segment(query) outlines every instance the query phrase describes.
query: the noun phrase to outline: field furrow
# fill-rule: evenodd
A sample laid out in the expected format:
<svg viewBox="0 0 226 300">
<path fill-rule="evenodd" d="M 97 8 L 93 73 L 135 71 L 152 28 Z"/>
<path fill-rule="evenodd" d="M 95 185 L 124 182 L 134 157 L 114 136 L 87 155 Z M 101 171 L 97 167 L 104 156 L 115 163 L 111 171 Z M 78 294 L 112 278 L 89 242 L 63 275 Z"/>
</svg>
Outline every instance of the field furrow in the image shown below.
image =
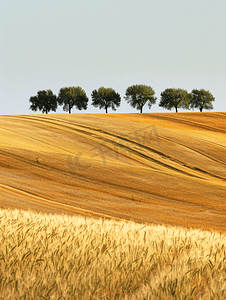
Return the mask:
<svg viewBox="0 0 226 300">
<path fill-rule="evenodd" d="M 11 207 L 61 213 L 102 215 L 107 217 L 133 220 L 142 223 L 163 223 L 226 231 L 226 113 L 169 113 L 163 114 L 64 114 L 13 116 L 0 116 L 0 206 L 4 208 Z"/>
</svg>

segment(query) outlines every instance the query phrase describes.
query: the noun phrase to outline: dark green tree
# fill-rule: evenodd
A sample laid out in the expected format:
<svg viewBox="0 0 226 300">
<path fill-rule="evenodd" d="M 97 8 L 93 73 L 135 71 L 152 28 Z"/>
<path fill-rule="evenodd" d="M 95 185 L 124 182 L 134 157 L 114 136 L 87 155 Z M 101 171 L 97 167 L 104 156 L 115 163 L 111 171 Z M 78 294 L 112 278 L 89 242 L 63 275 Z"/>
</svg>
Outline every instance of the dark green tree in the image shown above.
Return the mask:
<svg viewBox="0 0 226 300">
<path fill-rule="evenodd" d="M 82 88 L 78 86 L 79 87 L 65 87 L 60 89 L 58 96 L 58 101 L 59 105 L 63 105 L 63 110 L 69 112 L 70 114 L 74 105 L 78 110 L 87 109 L 88 102 L 88 98 L 85 92 Z"/>
<path fill-rule="evenodd" d="M 143 110 L 143 106 L 148 102 L 148 105 L 150 109 L 153 103 L 155 105 L 157 98 L 154 96 L 155 92 L 152 88 L 152 87 L 144 85 L 134 85 L 129 87 L 128 87 L 125 94 L 125 99 L 132 107 L 137 109 L 141 111 L 140 112 L 141 114 Z"/>
<path fill-rule="evenodd" d="M 52 109 L 52 111 L 56 111 L 57 107 L 57 98 L 49 88 L 49 90 L 45 91 L 47 90 L 38 91 L 37 95 L 29 98 L 31 99 L 28 101 L 31 103 L 30 108 L 32 111 L 36 111 L 39 110 L 43 112 L 41 113 L 49 113 Z"/>
<path fill-rule="evenodd" d="M 213 103 L 215 100 L 214 96 L 208 91 L 207 91 L 203 89 L 197 90 L 199 89 L 193 89 L 192 92 L 193 97 L 190 103 L 190 107 L 193 108 L 198 108 L 202 113 L 203 109 L 205 109 L 209 110 L 213 109 L 212 101 Z"/>
<path fill-rule="evenodd" d="M 100 109 L 104 108 L 107 114 L 108 111 L 108 108 L 110 108 L 115 111 L 116 111 L 116 108 L 120 106 L 121 102 L 121 98 L 120 96 L 114 89 L 110 88 L 101 87 L 97 90 L 93 90 L 91 95 L 92 99 L 92 105 L 95 107 L 99 107 Z"/>
<path fill-rule="evenodd" d="M 171 88 L 166 88 L 161 94 L 161 96 L 159 106 L 164 108 L 170 110 L 173 108 L 175 108 L 176 112 L 178 112 L 178 108 L 182 108 L 189 109 L 189 104 L 192 98 L 192 94 L 188 93 L 186 90 L 178 88 L 179 89 Z"/>
</svg>

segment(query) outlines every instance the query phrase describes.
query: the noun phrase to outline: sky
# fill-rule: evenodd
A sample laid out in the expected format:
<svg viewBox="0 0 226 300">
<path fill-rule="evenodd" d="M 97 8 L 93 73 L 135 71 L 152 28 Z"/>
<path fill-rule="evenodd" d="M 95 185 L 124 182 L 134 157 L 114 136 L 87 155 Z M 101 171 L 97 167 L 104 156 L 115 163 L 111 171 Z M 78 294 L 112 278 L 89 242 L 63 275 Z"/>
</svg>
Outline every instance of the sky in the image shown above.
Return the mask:
<svg viewBox="0 0 226 300">
<path fill-rule="evenodd" d="M 124 98 L 127 87 L 136 84 L 143 84 L 151 86 L 156 91 L 157 103 L 149 109 L 147 104 L 144 108 L 144 112 L 168 112 L 162 108 L 158 106 L 161 92 L 168 88 L 182 88 L 190 92 L 195 88 L 209 90 L 215 98 L 214 111 L 226 111 L 226 98 L 225 94 L 226 74 L 226 40 L 225 36 L 226 28 L 226 0 L 66 0 L 0 0 L 0 115 L 23 114 L 32 114 L 29 102 L 30 97 L 36 95 L 39 90 L 51 89 L 57 96 L 60 88 L 68 86 L 79 86 L 83 88 L 89 98 L 88 110 L 80 112 L 98 113 L 106 111 L 91 106 L 91 92 L 101 86 L 111 87 L 122 96 L 122 100 L 117 112 L 140 112 L 128 105 Z M 58 107 L 57 113 L 63 112 L 62 107 Z M 72 112 L 78 112 L 74 107 Z"/>
</svg>

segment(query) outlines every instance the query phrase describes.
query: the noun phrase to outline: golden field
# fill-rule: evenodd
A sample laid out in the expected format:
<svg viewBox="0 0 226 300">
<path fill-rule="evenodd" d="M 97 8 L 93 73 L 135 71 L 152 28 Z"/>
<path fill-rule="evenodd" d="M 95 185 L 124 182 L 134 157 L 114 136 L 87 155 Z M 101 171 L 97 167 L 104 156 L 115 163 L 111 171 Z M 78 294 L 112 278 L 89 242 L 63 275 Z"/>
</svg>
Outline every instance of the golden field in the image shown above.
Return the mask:
<svg viewBox="0 0 226 300">
<path fill-rule="evenodd" d="M 124 300 L 179 299 L 226 299 L 226 117 L 226 113 L 207 113 L 117 114 L 56 114 L 44 115 L 0 116 L 0 300 L 25 299 L 117 299 Z"/>
<path fill-rule="evenodd" d="M 0 300 L 7 300 L 21 299 L 25 300 L 54 299 L 76 300 L 99 299 L 141 300 L 164 299 L 172 300 L 213 299 L 226 299 L 226 235 L 197 229 L 186 229 L 178 227 L 158 225 L 144 225 L 128 221 L 120 221 L 91 218 L 80 216 L 54 215 L 15 210 L 0 210 Z"/>
<path fill-rule="evenodd" d="M 65 114 L 0 116 L 0 208 L 30 209 L 36 212 L 78 214 L 89 216 L 128 220 L 146 224 L 167 224 L 226 232 L 226 113 L 218 113 L 214 112 L 194 113 L 104 114 Z"/>
</svg>

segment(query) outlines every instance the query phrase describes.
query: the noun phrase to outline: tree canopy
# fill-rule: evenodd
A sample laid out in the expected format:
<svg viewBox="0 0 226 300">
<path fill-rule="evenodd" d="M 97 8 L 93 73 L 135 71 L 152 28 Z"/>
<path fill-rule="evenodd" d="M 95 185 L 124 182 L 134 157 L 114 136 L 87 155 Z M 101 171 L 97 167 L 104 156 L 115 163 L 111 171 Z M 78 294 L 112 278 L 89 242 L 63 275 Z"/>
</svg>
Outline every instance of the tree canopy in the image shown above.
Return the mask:
<svg viewBox="0 0 226 300">
<path fill-rule="evenodd" d="M 63 105 L 63 110 L 69 112 L 70 114 L 73 107 L 74 105 L 78 110 L 87 109 L 88 102 L 88 98 L 84 90 L 80 87 L 76 87 L 72 86 L 74 87 L 65 87 L 60 89 L 58 96 L 58 101 L 59 105 Z"/>
<path fill-rule="evenodd" d="M 161 94 L 161 96 L 159 106 L 167 109 L 170 110 L 173 108 L 175 108 L 177 113 L 180 107 L 188 109 L 189 108 L 189 104 L 192 98 L 192 95 L 185 90 L 183 89 L 177 88 L 179 89 L 171 88 L 166 88 Z"/>
<path fill-rule="evenodd" d="M 79 86 L 73 87 L 65 87 L 61 88 L 57 96 L 53 94 L 52 90 L 42 90 L 38 91 L 36 96 L 30 97 L 29 101 L 31 110 L 35 111 L 39 110 L 46 114 L 57 109 L 58 105 L 63 105 L 63 110 L 71 113 L 73 107 L 75 106 L 78 110 L 87 109 L 89 99 L 88 98 L 84 90 Z M 173 108 L 178 112 L 178 108 L 191 109 L 198 108 L 202 112 L 204 108 L 208 110 L 213 109 L 213 103 L 215 100 L 214 96 L 209 91 L 202 89 L 193 89 L 191 93 L 184 89 L 177 88 L 166 88 L 161 94 L 159 106 L 169 110 Z M 124 98 L 130 106 L 137 109 L 142 113 L 144 105 L 147 103 L 149 108 L 156 103 L 157 97 L 156 99 L 154 89 L 150 86 L 139 84 L 141 85 L 132 85 L 127 88 Z M 107 114 L 109 108 L 115 111 L 121 104 L 121 96 L 112 88 L 106 88 L 102 86 L 97 90 L 93 90 L 91 94 L 92 100 L 92 105 L 100 109 L 104 108 Z"/>
<path fill-rule="evenodd" d="M 135 85 L 128 87 L 125 94 L 125 99 L 132 107 L 137 109 L 141 111 L 140 112 L 141 114 L 143 110 L 143 106 L 148 102 L 148 105 L 150 109 L 153 103 L 154 104 L 155 104 L 157 99 L 158 98 L 154 97 L 155 92 L 152 88 L 152 87 L 144 85 Z"/>
<path fill-rule="evenodd" d="M 52 111 L 56 111 L 57 107 L 57 99 L 56 95 L 53 94 L 52 90 L 48 89 L 50 90 L 45 91 L 47 90 L 38 91 L 37 95 L 35 96 L 30 97 L 30 98 L 29 102 L 31 103 L 30 108 L 32 111 L 36 111 L 39 110 L 43 112 L 41 113 L 49 113 L 52 109 Z"/>
<path fill-rule="evenodd" d="M 108 112 L 108 108 L 110 108 L 115 111 L 117 107 L 119 107 L 121 103 L 121 98 L 120 96 L 114 89 L 110 88 L 101 87 L 97 90 L 93 90 L 91 95 L 92 99 L 92 105 L 95 107 L 99 107 L 100 109 L 105 108 L 106 113 Z"/>
<path fill-rule="evenodd" d="M 197 90 L 199 89 L 193 89 L 192 92 L 193 97 L 190 103 L 190 107 L 193 108 L 198 108 L 202 113 L 203 109 L 205 109 L 209 110 L 213 109 L 213 107 L 212 102 L 216 100 L 215 99 L 213 95 L 210 92 L 203 89 Z"/>
</svg>

